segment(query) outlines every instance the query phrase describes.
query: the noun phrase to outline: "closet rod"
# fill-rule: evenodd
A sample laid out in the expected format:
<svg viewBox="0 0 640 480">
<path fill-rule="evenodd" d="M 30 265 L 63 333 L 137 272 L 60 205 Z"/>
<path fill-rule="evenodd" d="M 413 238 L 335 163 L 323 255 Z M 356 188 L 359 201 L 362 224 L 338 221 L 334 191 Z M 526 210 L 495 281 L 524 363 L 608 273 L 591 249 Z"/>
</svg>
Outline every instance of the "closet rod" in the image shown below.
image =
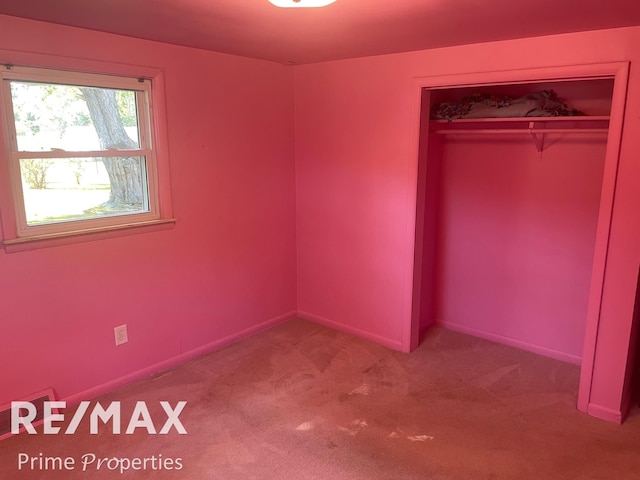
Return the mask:
<svg viewBox="0 0 640 480">
<path fill-rule="evenodd" d="M 439 129 L 431 130 L 431 133 L 444 134 L 542 134 L 565 133 L 576 134 L 599 133 L 608 133 L 608 128 L 576 129 L 555 129 L 527 128 L 525 129 Z"/>
</svg>

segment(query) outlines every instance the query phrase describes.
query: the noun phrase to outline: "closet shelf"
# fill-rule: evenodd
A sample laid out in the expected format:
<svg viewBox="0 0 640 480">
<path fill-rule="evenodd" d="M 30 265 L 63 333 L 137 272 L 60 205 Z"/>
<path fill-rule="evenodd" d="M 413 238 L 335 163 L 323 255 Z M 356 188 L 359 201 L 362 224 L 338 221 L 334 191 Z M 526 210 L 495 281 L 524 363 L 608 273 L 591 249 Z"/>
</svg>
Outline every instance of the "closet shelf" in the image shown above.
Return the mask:
<svg viewBox="0 0 640 480">
<path fill-rule="evenodd" d="M 544 134 L 585 134 L 604 133 L 608 132 L 609 116 L 572 116 L 568 117 L 529 117 L 507 118 L 485 118 L 442 120 L 430 120 L 430 132 L 437 134 L 527 134 L 531 135 L 538 152 L 542 152 L 544 145 Z"/>
</svg>

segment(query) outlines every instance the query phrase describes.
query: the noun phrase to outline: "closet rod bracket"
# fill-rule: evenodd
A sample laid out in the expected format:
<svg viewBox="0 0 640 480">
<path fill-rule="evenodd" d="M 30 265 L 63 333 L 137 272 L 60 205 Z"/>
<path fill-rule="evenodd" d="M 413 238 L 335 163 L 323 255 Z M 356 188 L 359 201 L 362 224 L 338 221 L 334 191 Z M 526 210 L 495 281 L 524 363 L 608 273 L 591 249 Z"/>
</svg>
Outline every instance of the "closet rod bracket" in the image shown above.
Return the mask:
<svg viewBox="0 0 640 480">
<path fill-rule="evenodd" d="M 535 122 L 532 121 L 528 123 L 529 132 L 531 135 L 535 145 L 538 153 L 542 153 L 544 146 L 544 133 L 540 133 L 536 132 L 535 127 L 536 127 Z"/>
</svg>

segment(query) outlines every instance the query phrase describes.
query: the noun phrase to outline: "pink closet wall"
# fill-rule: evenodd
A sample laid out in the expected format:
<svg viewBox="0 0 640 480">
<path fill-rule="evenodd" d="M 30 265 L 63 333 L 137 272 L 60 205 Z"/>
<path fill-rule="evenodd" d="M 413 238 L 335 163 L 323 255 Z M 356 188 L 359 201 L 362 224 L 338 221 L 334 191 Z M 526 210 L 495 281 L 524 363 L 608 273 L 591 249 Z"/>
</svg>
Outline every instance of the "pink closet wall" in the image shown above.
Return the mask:
<svg viewBox="0 0 640 480">
<path fill-rule="evenodd" d="M 0 50 L 14 50 L 76 58 L 81 69 L 83 59 L 157 67 L 164 71 L 173 207 L 177 223 L 172 230 L 9 254 L 0 249 L 0 404 L 52 385 L 60 398 L 85 398 L 287 318 L 296 314 L 294 159 L 293 154 L 293 70 L 277 64 L 25 20 L 0 16 Z M 130 343 L 115 348 L 113 326 L 127 323 Z M 10 61 L 15 55 L 3 54 L 2 61 Z"/>
<path fill-rule="evenodd" d="M 302 66 L 296 68 L 296 156 L 298 263 L 298 309 L 304 316 L 375 339 L 395 348 L 408 349 L 412 296 L 417 158 L 415 130 L 416 108 L 412 79 L 419 77 L 619 61 L 640 62 L 640 28 L 627 28 L 455 47 Z M 640 164 L 636 161 L 640 142 L 640 81 L 636 69 L 631 69 L 604 290 L 590 405 L 603 416 L 613 419 L 622 416 L 624 381 L 640 253 L 640 219 L 637 208 L 640 185 Z"/>
<path fill-rule="evenodd" d="M 426 141 L 428 152 L 425 162 L 439 170 L 435 179 L 428 178 L 433 198 L 426 202 L 425 223 L 428 227 L 424 246 L 427 263 L 423 269 L 423 304 L 433 306 L 422 313 L 421 328 L 434 322 L 450 328 L 579 364 L 582 356 L 607 138 L 606 133 L 545 135 L 543 151 L 539 153 L 530 135 L 479 134 L 447 135 L 432 133 Z M 425 91 L 432 106 L 444 101 L 459 101 L 463 96 L 479 92 L 517 97 L 533 92 L 552 89 L 571 106 L 589 115 L 610 115 L 613 79 L 533 83 Z M 432 128 L 441 129 L 447 125 L 432 124 Z"/>
<path fill-rule="evenodd" d="M 577 364 L 581 362 L 605 152 L 606 134 L 596 136 L 546 135 L 542 156 L 538 153 L 531 138 L 479 135 L 443 139 L 441 162 L 440 198 L 436 228 L 436 272 L 435 285 L 424 284 L 426 288 L 437 288 L 435 322 L 457 330 L 510 344 Z"/>
</svg>

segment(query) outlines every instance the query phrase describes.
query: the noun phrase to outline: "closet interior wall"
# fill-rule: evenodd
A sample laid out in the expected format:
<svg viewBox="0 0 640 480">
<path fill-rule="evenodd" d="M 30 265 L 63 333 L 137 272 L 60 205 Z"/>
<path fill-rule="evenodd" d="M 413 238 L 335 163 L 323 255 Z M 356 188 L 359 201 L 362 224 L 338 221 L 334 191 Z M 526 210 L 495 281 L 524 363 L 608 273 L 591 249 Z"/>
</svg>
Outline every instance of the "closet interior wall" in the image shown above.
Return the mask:
<svg viewBox="0 0 640 480">
<path fill-rule="evenodd" d="M 578 364 L 581 362 L 607 137 L 606 132 L 589 134 L 555 133 L 545 134 L 543 150 L 539 152 L 531 136 L 526 134 L 467 133 L 460 135 L 428 134 L 424 228 L 421 330 L 435 324 Z M 457 100 L 469 93 L 489 93 L 516 97 L 541 90 L 552 89 L 571 106 L 590 116 L 609 116 L 613 86 L 612 78 L 428 90 L 422 108 L 443 101 Z"/>
</svg>

